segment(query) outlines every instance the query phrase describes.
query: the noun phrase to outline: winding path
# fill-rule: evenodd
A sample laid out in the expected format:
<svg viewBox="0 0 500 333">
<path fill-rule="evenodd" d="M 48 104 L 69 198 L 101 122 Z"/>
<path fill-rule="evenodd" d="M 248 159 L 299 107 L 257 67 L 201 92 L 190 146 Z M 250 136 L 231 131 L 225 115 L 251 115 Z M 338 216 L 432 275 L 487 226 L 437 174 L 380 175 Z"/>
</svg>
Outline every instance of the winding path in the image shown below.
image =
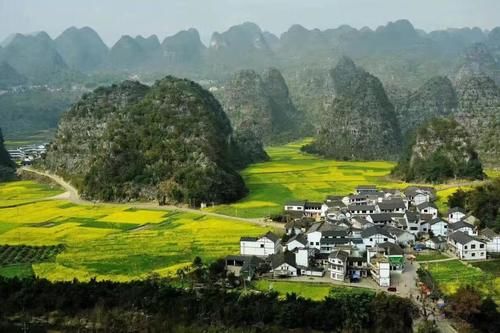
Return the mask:
<svg viewBox="0 0 500 333">
<path fill-rule="evenodd" d="M 193 213 L 227 219 L 230 219 L 253 224 L 265 227 L 269 227 L 280 230 L 284 228 L 284 224 L 273 222 L 268 222 L 263 219 L 237 217 L 214 213 L 186 207 L 169 205 L 161 206 L 152 202 L 137 203 L 133 202 L 131 203 L 122 204 L 128 207 L 141 209 L 169 211 L 175 210 L 184 212 Z M 49 199 L 60 200 L 67 200 L 75 204 L 82 205 L 95 205 L 96 202 L 89 201 L 81 198 L 76 188 L 62 178 L 54 174 L 28 167 L 22 167 L 22 171 L 33 173 L 39 176 L 46 177 L 57 183 L 59 185 L 64 188 L 65 192 Z M 99 202 L 98 204 L 103 206 L 110 205 L 116 206 L 121 204 L 119 203 L 103 203 Z"/>
</svg>

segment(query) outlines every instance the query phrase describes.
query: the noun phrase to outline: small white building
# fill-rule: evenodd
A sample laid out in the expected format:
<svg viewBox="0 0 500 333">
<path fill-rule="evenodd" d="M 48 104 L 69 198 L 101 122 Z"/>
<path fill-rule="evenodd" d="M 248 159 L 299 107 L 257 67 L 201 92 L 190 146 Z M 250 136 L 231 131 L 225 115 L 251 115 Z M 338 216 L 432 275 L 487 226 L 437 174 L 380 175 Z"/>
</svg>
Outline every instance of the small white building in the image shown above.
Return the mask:
<svg viewBox="0 0 500 333">
<path fill-rule="evenodd" d="M 349 254 L 344 251 L 338 250 L 331 253 L 328 257 L 330 276 L 333 280 L 344 281 L 345 277 L 347 273 L 347 262 Z"/>
<path fill-rule="evenodd" d="M 435 236 L 425 241 L 425 244 L 426 248 L 427 248 L 440 251 L 445 250 L 447 247 L 447 240 L 445 237 L 441 236 Z"/>
<path fill-rule="evenodd" d="M 466 216 L 465 211 L 464 209 L 458 207 L 454 207 L 449 210 L 447 214 L 449 223 L 455 223 L 460 221 Z"/>
<path fill-rule="evenodd" d="M 500 235 L 496 233 L 492 230 L 488 228 L 483 229 L 479 232 L 481 239 L 483 239 L 486 243 L 487 252 L 496 253 L 500 253 Z"/>
<path fill-rule="evenodd" d="M 283 252 L 273 255 L 271 258 L 271 271 L 274 277 L 294 277 L 298 276 L 299 271 L 297 267 L 296 261 L 295 254 L 291 252 Z"/>
<path fill-rule="evenodd" d="M 304 212 L 305 208 L 305 201 L 292 201 L 285 203 L 284 208 L 285 211 L 302 212 Z"/>
<path fill-rule="evenodd" d="M 367 215 L 372 214 L 376 212 L 376 207 L 373 205 L 349 205 L 348 208 L 349 213 L 352 215 Z"/>
<path fill-rule="evenodd" d="M 405 245 L 413 244 L 415 242 L 416 238 L 415 234 L 411 233 L 408 231 L 397 228 L 390 226 L 386 226 L 382 228 L 384 229 L 395 239 L 396 243 L 400 244 Z"/>
<path fill-rule="evenodd" d="M 385 229 L 380 227 L 375 226 L 366 229 L 361 232 L 361 236 L 363 240 L 364 247 L 367 249 L 372 248 L 377 244 L 387 242 L 396 243 L 395 238 L 388 233 Z"/>
<path fill-rule="evenodd" d="M 427 214 L 432 215 L 433 218 L 436 218 L 438 215 L 438 210 L 434 204 L 430 202 L 424 202 L 416 206 L 417 210 L 420 214 Z"/>
<path fill-rule="evenodd" d="M 390 264 L 388 258 L 382 255 L 375 251 L 367 250 L 367 257 L 368 265 L 370 272 L 371 276 L 379 286 L 384 287 L 390 287 Z"/>
<path fill-rule="evenodd" d="M 297 234 L 299 235 L 294 236 L 287 241 L 286 245 L 286 249 L 289 251 L 293 251 L 296 249 L 302 249 L 307 247 L 308 243 L 306 235 L 302 234 Z"/>
<path fill-rule="evenodd" d="M 479 239 L 469 235 L 460 231 L 458 231 L 449 235 L 448 240 L 448 244 L 450 252 L 454 253 L 459 259 L 464 260 L 475 260 L 486 259 L 486 255 L 487 251 L 485 242 Z"/>
<path fill-rule="evenodd" d="M 315 223 L 310 227 L 306 233 L 308 245 L 311 248 L 315 248 L 319 250 L 321 249 L 321 243 L 322 233 L 320 229 L 322 225 L 322 223 Z"/>
<path fill-rule="evenodd" d="M 240 240 L 240 254 L 244 256 L 256 256 L 265 257 L 279 253 L 281 250 L 281 240 L 275 233 L 269 232 L 264 235 L 260 237 L 242 237 Z"/>
<path fill-rule="evenodd" d="M 451 233 L 457 231 L 461 231 L 468 234 L 468 235 L 473 236 L 478 235 L 474 226 L 468 223 L 463 220 L 449 224 L 449 232 Z"/>
<path fill-rule="evenodd" d="M 448 234 L 448 223 L 445 221 L 439 218 L 434 218 L 429 222 L 430 228 L 430 230 L 434 236 L 447 236 Z"/>
</svg>

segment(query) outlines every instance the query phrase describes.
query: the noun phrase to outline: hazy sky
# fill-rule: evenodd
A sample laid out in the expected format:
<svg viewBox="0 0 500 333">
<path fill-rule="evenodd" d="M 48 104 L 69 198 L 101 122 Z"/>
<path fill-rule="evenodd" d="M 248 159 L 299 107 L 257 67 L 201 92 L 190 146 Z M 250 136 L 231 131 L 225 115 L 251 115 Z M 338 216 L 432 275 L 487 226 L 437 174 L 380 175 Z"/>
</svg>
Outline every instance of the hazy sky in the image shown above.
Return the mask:
<svg viewBox="0 0 500 333">
<path fill-rule="evenodd" d="M 368 26 L 372 28 L 400 18 L 409 19 L 418 29 L 431 30 L 452 27 L 477 26 L 487 29 L 500 25 L 500 0 L 0 0 L 0 41 L 14 32 L 26 33 L 45 30 L 54 38 L 69 26 L 90 26 L 96 30 L 108 45 L 112 44 L 123 34 L 138 35 L 157 34 L 161 40 L 166 36 L 191 27 L 198 28 L 204 41 L 208 41 L 213 31 L 223 31 L 233 25 L 248 21 L 256 22 L 264 29 L 279 35 L 293 24 L 298 23 L 308 28 L 333 28 L 345 23 L 358 28 Z"/>
</svg>

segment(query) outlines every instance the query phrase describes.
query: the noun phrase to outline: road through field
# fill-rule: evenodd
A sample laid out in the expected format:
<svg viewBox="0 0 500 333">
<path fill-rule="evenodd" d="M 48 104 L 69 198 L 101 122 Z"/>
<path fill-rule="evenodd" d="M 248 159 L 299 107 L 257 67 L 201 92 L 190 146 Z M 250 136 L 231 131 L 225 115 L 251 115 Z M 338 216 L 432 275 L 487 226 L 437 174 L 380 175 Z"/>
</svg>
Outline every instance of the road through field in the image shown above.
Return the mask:
<svg viewBox="0 0 500 333">
<path fill-rule="evenodd" d="M 245 218 L 230 216 L 212 212 L 202 211 L 195 209 L 186 207 L 169 205 L 161 206 L 150 201 L 149 203 L 127 203 L 123 205 L 133 208 L 155 210 L 163 210 L 170 211 L 175 210 L 184 212 L 193 213 L 216 217 L 230 219 L 276 229 L 280 230 L 284 228 L 284 224 L 273 222 L 268 222 L 261 218 Z M 50 199 L 66 200 L 79 205 L 95 205 L 96 203 L 91 201 L 85 200 L 81 198 L 76 188 L 62 178 L 54 174 L 28 167 L 23 167 L 22 170 L 28 172 L 44 177 L 48 178 L 60 185 L 66 192 L 52 198 Z M 115 203 L 97 203 L 100 205 L 118 205 Z"/>
</svg>

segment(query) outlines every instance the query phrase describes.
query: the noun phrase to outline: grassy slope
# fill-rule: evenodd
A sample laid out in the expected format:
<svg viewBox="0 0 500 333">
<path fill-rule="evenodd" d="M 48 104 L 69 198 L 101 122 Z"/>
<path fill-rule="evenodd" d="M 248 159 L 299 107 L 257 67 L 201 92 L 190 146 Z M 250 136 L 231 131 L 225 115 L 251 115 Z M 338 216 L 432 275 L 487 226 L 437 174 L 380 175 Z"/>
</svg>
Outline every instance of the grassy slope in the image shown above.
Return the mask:
<svg viewBox="0 0 500 333">
<path fill-rule="evenodd" d="M 340 292 L 373 292 L 372 290 L 364 288 L 354 287 L 336 286 L 331 284 L 321 283 L 294 282 L 292 281 L 280 281 L 258 280 L 253 285 L 257 290 L 266 291 L 275 291 L 284 296 L 289 293 L 295 293 L 296 295 L 314 300 L 321 300 L 331 293 Z"/>
<path fill-rule="evenodd" d="M 308 140 L 304 140 L 283 146 L 267 148 L 267 151 L 271 158 L 269 162 L 254 164 L 245 169 L 242 174 L 250 191 L 249 196 L 234 204 L 211 207 L 207 210 L 233 216 L 237 216 L 257 218 L 281 212 L 284 202 L 291 200 L 302 200 L 323 201 L 327 195 L 345 195 L 351 193 L 358 184 L 373 184 L 388 188 L 404 188 L 410 184 L 389 178 L 389 173 L 396 163 L 385 161 L 371 161 L 367 162 L 347 161 L 339 161 L 323 159 L 313 155 L 302 153 L 300 149 Z M 444 184 L 436 187 L 438 191 L 438 205 L 443 212 L 447 209 L 446 204 L 448 196 L 461 187 L 467 189 L 469 185 L 462 186 L 458 184 Z"/>
<path fill-rule="evenodd" d="M 165 276 L 175 274 L 176 269 L 190 263 L 196 255 L 206 260 L 212 260 L 239 251 L 239 238 L 243 235 L 255 236 L 267 232 L 266 228 L 233 220 L 229 218 L 216 218 L 198 214 L 176 212 L 129 209 L 128 205 L 81 206 L 57 200 L 30 202 L 36 198 L 53 195 L 54 193 L 44 185 L 31 182 L 13 182 L 0 185 L 0 193 L 10 193 L 6 197 L 2 196 L 0 211 L 0 244 L 19 245 L 45 245 L 66 244 L 66 250 L 57 256 L 55 262 L 33 264 L 33 270 L 36 275 L 53 280 L 70 280 L 75 277 L 82 280 L 93 277 L 123 281 L 144 277 L 153 271 Z M 28 267 L 9 267 L 1 269 L 0 274 L 10 276 L 14 274 L 25 275 Z"/>
</svg>

